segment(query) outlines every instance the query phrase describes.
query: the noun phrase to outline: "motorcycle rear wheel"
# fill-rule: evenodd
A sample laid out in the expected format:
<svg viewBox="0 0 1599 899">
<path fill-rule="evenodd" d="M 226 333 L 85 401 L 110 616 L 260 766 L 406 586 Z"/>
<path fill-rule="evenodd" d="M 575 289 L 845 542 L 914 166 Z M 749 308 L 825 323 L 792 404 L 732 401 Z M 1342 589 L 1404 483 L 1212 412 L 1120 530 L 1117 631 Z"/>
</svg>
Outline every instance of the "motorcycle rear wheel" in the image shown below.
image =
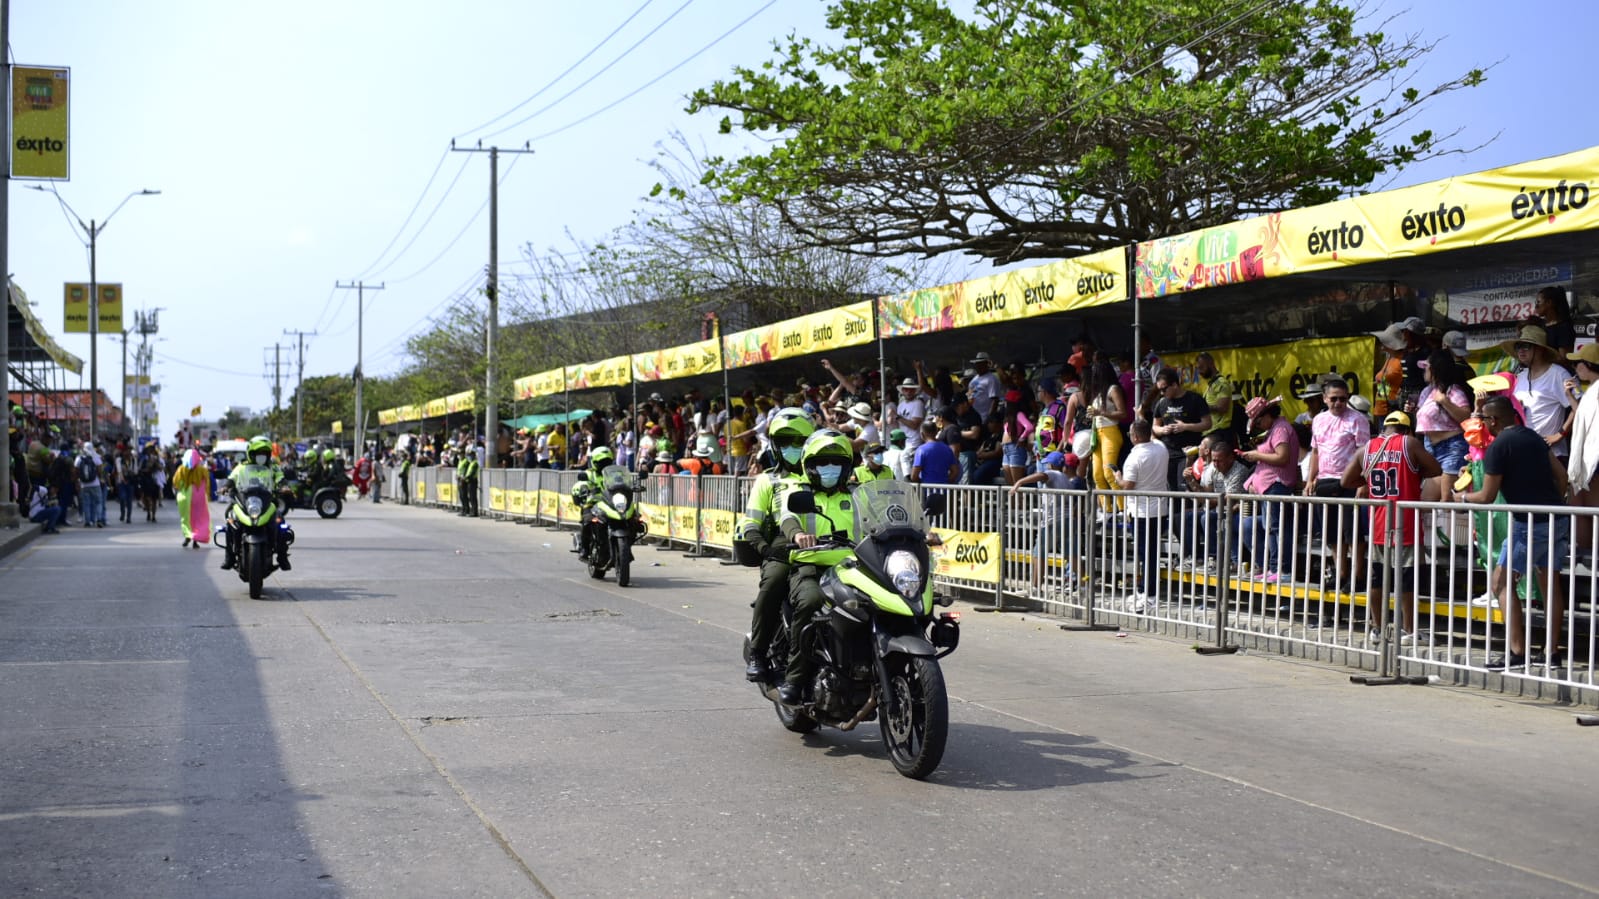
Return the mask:
<svg viewBox="0 0 1599 899">
<path fill-rule="evenodd" d="M 879 716 L 881 735 L 891 761 L 900 774 L 915 779 L 923 779 L 936 770 L 944 753 L 948 730 L 948 707 L 946 690 L 940 667 L 935 659 L 924 657 L 892 657 L 879 662 L 889 666 L 888 679 L 892 697 L 885 697 Z"/>
<path fill-rule="evenodd" d="M 779 721 L 786 730 L 799 734 L 805 734 L 815 731 L 820 724 L 817 720 L 799 709 L 788 707 L 779 702 L 774 701 L 774 707 Z M 781 631 L 773 640 L 768 652 L 768 664 L 771 671 L 775 672 L 775 683 L 781 684 L 787 661 L 787 623 L 785 620 Z"/>
<path fill-rule="evenodd" d="M 589 576 L 593 579 L 600 580 L 604 578 L 608 566 L 603 559 L 606 549 L 605 539 L 599 536 L 595 536 L 590 539 L 589 550 L 589 556 L 586 563 Z"/>
</svg>

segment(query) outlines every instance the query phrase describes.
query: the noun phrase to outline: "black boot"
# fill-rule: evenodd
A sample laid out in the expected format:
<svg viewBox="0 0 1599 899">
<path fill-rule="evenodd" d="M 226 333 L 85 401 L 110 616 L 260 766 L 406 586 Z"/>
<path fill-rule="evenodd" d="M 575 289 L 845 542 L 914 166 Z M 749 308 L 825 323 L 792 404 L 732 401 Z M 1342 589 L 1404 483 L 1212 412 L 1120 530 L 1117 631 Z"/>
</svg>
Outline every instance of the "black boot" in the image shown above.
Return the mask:
<svg viewBox="0 0 1599 899">
<path fill-rule="evenodd" d="M 236 566 L 236 560 L 233 552 L 229 550 L 225 552 L 223 564 L 221 566 L 221 570 L 233 570 Z"/>
<path fill-rule="evenodd" d="M 779 687 L 778 692 L 779 699 L 784 705 L 791 706 L 795 706 L 800 704 L 802 697 L 802 688 L 800 684 L 786 682 Z"/>
<path fill-rule="evenodd" d="M 746 677 L 748 681 L 755 682 L 765 681 L 769 674 L 769 669 L 765 662 L 764 653 L 753 653 L 746 669 Z"/>
<path fill-rule="evenodd" d="M 278 554 L 277 567 L 283 571 L 288 571 L 292 570 L 288 555 L 285 551 Z"/>
</svg>

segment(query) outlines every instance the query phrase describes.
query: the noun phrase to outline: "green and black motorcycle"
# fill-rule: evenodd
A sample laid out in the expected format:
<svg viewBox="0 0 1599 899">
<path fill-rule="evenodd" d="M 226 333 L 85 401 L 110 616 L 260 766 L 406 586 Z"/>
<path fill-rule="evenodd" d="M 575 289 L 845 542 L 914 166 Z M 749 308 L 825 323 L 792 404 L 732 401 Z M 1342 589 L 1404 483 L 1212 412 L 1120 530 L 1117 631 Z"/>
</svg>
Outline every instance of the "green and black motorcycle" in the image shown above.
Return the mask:
<svg viewBox="0 0 1599 899">
<path fill-rule="evenodd" d="M 801 706 L 786 706 L 779 700 L 775 682 L 756 684 L 775 707 L 784 728 L 806 734 L 823 724 L 847 731 L 876 717 L 893 765 L 903 776 L 924 779 L 939 766 L 946 744 L 949 720 L 946 690 L 939 660 L 956 650 L 960 634 L 958 613 L 935 609 L 952 601 L 934 599 L 928 530 L 921 502 L 911 486 L 891 479 L 863 483 L 851 495 L 857 541 L 825 539 L 814 549 L 791 551 L 793 561 L 833 566 L 819 580 L 826 602 L 813 620 L 802 625 L 799 638 L 816 672 Z M 782 625 L 768 652 L 768 669 L 779 674 L 786 668 L 791 607 L 785 598 Z M 789 495 L 787 509 L 800 515 L 817 512 L 813 493 L 800 492 Z M 743 656 L 749 661 L 750 641 L 746 638 Z"/>
<path fill-rule="evenodd" d="M 233 541 L 237 541 L 235 567 L 240 579 L 248 585 L 250 599 L 261 598 L 264 579 L 279 569 L 276 564 L 280 550 L 286 550 L 294 541 L 294 533 L 282 516 L 283 497 L 266 478 L 249 479 L 235 486 L 224 522 L 215 528 L 215 543 L 226 548 Z"/>
<path fill-rule="evenodd" d="M 609 569 L 616 568 L 618 586 L 629 586 L 633 545 L 648 532 L 638 502 L 639 482 L 631 472 L 621 466 L 611 465 L 601 470 L 601 485 L 597 491 L 586 483 L 579 483 L 573 490 L 573 500 L 582 510 L 580 529 L 587 532 L 589 552 L 585 560 L 589 576 L 602 580 Z M 574 536 L 574 541 L 581 544 L 582 533 Z"/>
</svg>

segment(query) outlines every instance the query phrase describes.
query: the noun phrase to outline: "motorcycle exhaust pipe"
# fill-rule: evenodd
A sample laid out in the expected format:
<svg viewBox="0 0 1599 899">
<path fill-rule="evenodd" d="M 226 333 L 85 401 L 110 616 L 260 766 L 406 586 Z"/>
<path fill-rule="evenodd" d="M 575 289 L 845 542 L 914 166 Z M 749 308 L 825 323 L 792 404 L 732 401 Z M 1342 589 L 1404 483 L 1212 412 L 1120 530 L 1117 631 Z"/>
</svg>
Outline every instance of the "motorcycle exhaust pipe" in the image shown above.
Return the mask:
<svg viewBox="0 0 1599 899">
<path fill-rule="evenodd" d="M 852 719 L 839 727 L 840 731 L 851 731 L 865 720 L 876 711 L 878 704 L 878 696 L 874 693 L 868 701 Z"/>
</svg>

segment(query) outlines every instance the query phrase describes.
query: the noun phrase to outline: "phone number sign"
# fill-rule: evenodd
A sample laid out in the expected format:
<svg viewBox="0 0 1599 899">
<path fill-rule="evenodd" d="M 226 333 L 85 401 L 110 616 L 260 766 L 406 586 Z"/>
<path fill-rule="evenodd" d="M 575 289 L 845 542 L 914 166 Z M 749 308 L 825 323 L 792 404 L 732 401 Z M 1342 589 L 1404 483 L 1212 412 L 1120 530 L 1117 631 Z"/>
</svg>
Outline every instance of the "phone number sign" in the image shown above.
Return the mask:
<svg viewBox="0 0 1599 899">
<path fill-rule="evenodd" d="M 1571 264 L 1560 264 L 1493 270 L 1448 293 L 1448 318 L 1465 326 L 1487 325 L 1502 322 L 1517 323 L 1533 314 L 1534 301 L 1539 290 L 1548 286 L 1558 286 L 1569 290 L 1572 278 Z"/>
</svg>

